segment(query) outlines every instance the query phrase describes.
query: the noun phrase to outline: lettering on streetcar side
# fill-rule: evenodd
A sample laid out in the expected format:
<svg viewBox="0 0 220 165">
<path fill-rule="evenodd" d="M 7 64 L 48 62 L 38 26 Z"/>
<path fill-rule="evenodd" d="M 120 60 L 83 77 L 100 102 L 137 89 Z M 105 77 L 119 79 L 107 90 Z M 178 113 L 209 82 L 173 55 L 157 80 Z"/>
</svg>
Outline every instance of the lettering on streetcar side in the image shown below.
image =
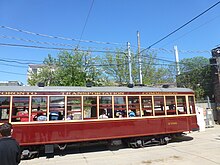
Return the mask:
<svg viewBox="0 0 220 165">
<path fill-rule="evenodd" d="M 37 95 L 37 92 L 0 92 L 0 95 Z"/>
<path fill-rule="evenodd" d="M 127 92 L 49 92 L 51 91 L 45 92 L 47 91 L 43 92 L 30 92 L 16 91 L 10 92 L 12 91 L 3 91 L 5 92 L 0 92 L 0 95 L 48 95 L 46 94 L 55 95 L 110 95 L 108 96 L 115 95 L 130 95 L 128 94 L 137 95 L 175 95 L 179 93 L 171 92 L 131 92 L 133 93 Z"/>
<path fill-rule="evenodd" d="M 122 92 L 63 92 L 62 95 L 123 95 L 126 93 Z"/>
<path fill-rule="evenodd" d="M 168 125 L 177 125 L 179 123 L 175 122 L 168 122 Z"/>
</svg>

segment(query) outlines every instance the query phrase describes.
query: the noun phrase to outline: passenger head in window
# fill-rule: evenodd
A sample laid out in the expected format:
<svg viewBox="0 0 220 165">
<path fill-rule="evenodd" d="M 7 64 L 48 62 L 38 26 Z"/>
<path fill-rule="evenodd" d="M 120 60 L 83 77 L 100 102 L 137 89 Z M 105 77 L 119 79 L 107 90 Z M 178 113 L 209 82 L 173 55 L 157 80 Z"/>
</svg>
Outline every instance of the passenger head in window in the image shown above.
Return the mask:
<svg viewBox="0 0 220 165">
<path fill-rule="evenodd" d="M 105 109 L 101 111 L 101 115 L 98 117 L 101 119 L 107 119 L 108 118 L 107 113 L 107 109 Z"/>
<path fill-rule="evenodd" d="M 129 110 L 128 113 L 129 117 L 135 117 L 136 116 L 134 112 L 131 110 Z"/>
<path fill-rule="evenodd" d="M 115 115 L 117 118 L 123 118 L 123 115 L 121 111 L 117 111 Z"/>
<path fill-rule="evenodd" d="M 169 110 L 174 110 L 175 109 L 175 105 L 174 101 L 171 101 L 171 104 L 169 106 Z"/>
<path fill-rule="evenodd" d="M 61 112 L 59 110 L 58 115 L 58 120 L 62 120 L 63 118 L 63 116 Z"/>
<path fill-rule="evenodd" d="M 46 121 L 47 120 L 47 116 L 42 113 L 44 112 L 40 110 L 37 114 L 38 115 L 34 116 L 34 121 Z"/>
<path fill-rule="evenodd" d="M 73 120 L 74 118 L 74 113 L 70 112 L 69 113 L 67 116 L 67 120 Z"/>
</svg>

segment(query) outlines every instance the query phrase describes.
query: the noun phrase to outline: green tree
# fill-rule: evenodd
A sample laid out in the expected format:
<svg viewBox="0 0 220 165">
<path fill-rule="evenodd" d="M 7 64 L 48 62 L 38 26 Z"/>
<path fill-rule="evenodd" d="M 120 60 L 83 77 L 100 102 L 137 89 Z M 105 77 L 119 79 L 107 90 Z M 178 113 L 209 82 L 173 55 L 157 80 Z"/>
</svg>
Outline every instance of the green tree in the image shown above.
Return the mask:
<svg viewBox="0 0 220 165">
<path fill-rule="evenodd" d="M 211 97 L 212 92 L 212 88 L 211 83 L 212 85 L 211 69 L 209 64 L 209 60 L 207 58 L 201 57 L 197 56 L 199 57 L 188 58 L 182 59 L 180 62 L 180 69 L 181 73 L 177 78 L 177 84 L 178 86 L 190 88 L 194 90 L 196 95 L 197 100 L 202 100 L 207 96 Z"/>
<path fill-rule="evenodd" d="M 167 83 L 171 83 L 175 82 L 174 77 L 171 73 L 169 65 L 164 65 L 159 63 L 161 62 L 156 58 L 156 54 L 150 51 L 146 57 L 145 55 L 142 61 L 142 66 L 143 82 L 144 84 L 151 85 Z"/>
<path fill-rule="evenodd" d="M 105 74 L 109 76 L 107 77 L 116 83 L 114 84 L 123 85 L 128 84 L 129 80 L 129 75 L 128 60 L 127 53 L 121 53 L 123 52 L 118 50 L 115 54 L 110 53 L 106 54 L 105 58 L 103 61 L 104 64 L 103 69 Z M 170 70 L 167 66 L 159 65 L 158 66 L 158 62 L 156 59 L 156 54 L 150 53 L 149 52 L 147 56 L 142 56 L 142 68 L 143 84 L 150 85 L 152 85 L 160 83 L 167 83 L 174 82 L 174 76 L 170 74 Z M 138 55 L 135 53 L 131 53 L 132 71 L 132 77 L 134 84 L 139 84 L 139 70 Z"/>
<path fill-rule="evenodd" d="M 115 84 L 122 85 L 127 84 L 129 80 L 128 64 L 128 60 L 127 55 L 128 54 L 122 53 L 120 51 L 116 51 L 118 52 L 114 54 L 108 53 L 107 52 L 103 60 L 103 65 L 102 65 L 104 76 L 105 74 L 108 79 L 107 82 L 114 82 Z"/>
<path fill-rule="evenodd" d="M 71 52 L 63 51 L 58 54 L 57 58 L 55 58 L 50 55 L 44 60 L 44 64 L 41 68 L 39 72 L 40 73 L 28 73 L 31 75 L 28 81 L 29 85 L 37 85 L 35 84 L 39 82 L 43 82 L 46 84 L 44 85 L 53 86 L 85 86 L 86 82 L 92 82 L 94 86 L 95 85 L 100 85 L 101 81 L 97 80 L 101 78 L 101 72 L 93 65 L 92 64 L 93 62 L 91 57 L 88 57 L 89 53 L 87 52 L 81 52 L 75 51 Z"/>
</svg>

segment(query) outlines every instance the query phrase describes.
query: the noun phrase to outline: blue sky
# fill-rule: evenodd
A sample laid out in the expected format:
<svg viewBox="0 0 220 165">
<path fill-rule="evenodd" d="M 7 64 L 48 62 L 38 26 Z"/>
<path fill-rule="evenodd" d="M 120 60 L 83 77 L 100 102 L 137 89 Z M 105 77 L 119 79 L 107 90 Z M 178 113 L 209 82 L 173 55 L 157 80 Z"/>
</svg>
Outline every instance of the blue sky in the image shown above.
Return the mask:
<svg viewBox="0 0 220 165">
<path fill-rule="evenodd" d="M 66 45 L 73 45 L 73 47 L 78 44 L 84 49 L 102 50 L 108 48 L 125 48 L 126 43 L 130 42 L 134 52 L 137 48 L 137 31 L 140 31 L 141 45 L 142 49 L 146 48 L 181 26 L 185 23 L 204 11 L 217 2 L 218 0 L 160 0 L 95 0 L 90 13 L 81 39 L 89 41 L 100 41 L 114 43 L 118 43 L 114 45 L 110 44 L 101 44 L 71 41 L 45 37 L 34 35 L 36 33 L 44 34 L 52 36 L 58 36 L 67 38 L 80 39 L 93 0 L 21 0 L 17 1 L 13 0 L 0 0 L 0 44 L 30 45 L 48 47 L 60 47 L 71 48 Z M 158 57 L 174 61 L 173 46 L 178 45 L 180 59 L 189 58 L 196 56 L 211 57 L 209 51 L 220 44 L 220 4 L 203 15 L 177 32 L 161 42 L 153 46 L 152 49 L 156 50 Z M 56 56 L 59 51 L 55 50 L 26 48 L 22 47 L 18 47 L 0 46 L 0 81 L 18 80 L 26 84 L 28 63 L 40 63 L 49 54 Z M 15 29 L 32 32 L 34 34 L 30 34 L 16 31 Z M 66 46 L 49 45 L 48 43 L 62 44 Z M 3 27 L 9 27 L 14 29 L 5 28 Z M 48 42 L 44 45 L 42 42 Z M 42 43 L 35 43 L 37 41 Z"/>
</svg>

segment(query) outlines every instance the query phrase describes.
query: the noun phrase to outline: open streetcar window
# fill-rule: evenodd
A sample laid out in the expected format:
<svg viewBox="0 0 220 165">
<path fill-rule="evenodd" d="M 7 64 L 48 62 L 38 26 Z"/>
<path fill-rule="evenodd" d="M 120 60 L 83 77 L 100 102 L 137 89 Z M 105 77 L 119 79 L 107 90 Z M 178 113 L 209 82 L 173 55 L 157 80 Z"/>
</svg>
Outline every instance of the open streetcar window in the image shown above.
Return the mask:
<svg viewBox="0 0 220 165">
<path fill-rule="evenodd" d="M 64 111 L 64 107 L 65 101 L 64 96 L 52 96 L 50 97 L 49 112 L 49 120 L 63 120 L 64 114 L 65 114 Z"/>
<path fill-rule="evenodd" d="M 81 97 L 79 96 L 68 96 L 67 99 L 67 120 L 81 120 L 82 118 L 81 100 Z"/>
<path fill-rule="evenodd" d="M 29 121 L 29 97 L 27 96 L 14 96 L 12 100 L 13 100 L 12 103 L 12 113 L 11 120 L 12 122 L 16 122 L 20 121 L 22 122 Z"/>
<path fill-rule="evenodd" d="M 195 113 L 195 108 L 194 97 L 192 96 L 188 96 L 189 106 L 189 110 L 190 114 L 195 114 L 196 112 Z"/>
<path fill-rule="evenodd" d="M 10 103 L 10 97 L 0 97 L 0 122 L 4 121 L 8 121 L 9 117 Z"/>
<path fill-rule="evenodd" d="M 164 104 L 164 97 L 162 96 L 154 96 L 154 108 L 155 114 L 156 116 L 161 115 L 165 115 Z"/>
<path fill-rule="evenodd" d="M 97 119 L 97 97 L 95 96 L 84 96 L 83 99 L 83 107 L 84 115 L 84 119 Z"/>
<path fill-rule="evenodd" d="M 31 119 L 35 121 L 43 121 L 47 120 L 47 97 L 43 96 L 34 96 L 32 97 L 31 108 L 31 117 L 32 117 Z"/>
<path fill-rule="evenodd" d="M 112 113 L 113 115 L 112 110 L 112 97 L 110 96 L 100 96 L 99 99 L 99 118 L 111 118 L 113 117 Z"/>
<path fill-rule="evenodd" d="M 167 115 L 176 115 L 176 106 L 175 97 L 173 96 L 168 96 L 164 97 L 166 98 L 166 107 Z"/>
<path fill-rule="evenodd" d="M 139 96 L 128 96 L 128 105 L 129 111 L 128 113 L 129 117 L 141 116 L 140 109 L 140 107 Z"/>
<path fill-rule="evenodd" d="M 178 114 L 187 114 L 186 98 L 185 96 L 177 96 L 177 108 Z"/>
<path fill-rule="evenodd" d="M 114 117 L 118 118 L 123 117 L 127 117 L 126 104 L 126 97 L 124 96 L 115 96 L 114 99 L 114 115 L 115 115 Z"/>
<path fill-rule="evenodd" d="M 142 112 L 142 116 L 153 116 L 152 100 L 152 97 L 150 96 L 142 96 L 141 98 Z"/>
</svg>

